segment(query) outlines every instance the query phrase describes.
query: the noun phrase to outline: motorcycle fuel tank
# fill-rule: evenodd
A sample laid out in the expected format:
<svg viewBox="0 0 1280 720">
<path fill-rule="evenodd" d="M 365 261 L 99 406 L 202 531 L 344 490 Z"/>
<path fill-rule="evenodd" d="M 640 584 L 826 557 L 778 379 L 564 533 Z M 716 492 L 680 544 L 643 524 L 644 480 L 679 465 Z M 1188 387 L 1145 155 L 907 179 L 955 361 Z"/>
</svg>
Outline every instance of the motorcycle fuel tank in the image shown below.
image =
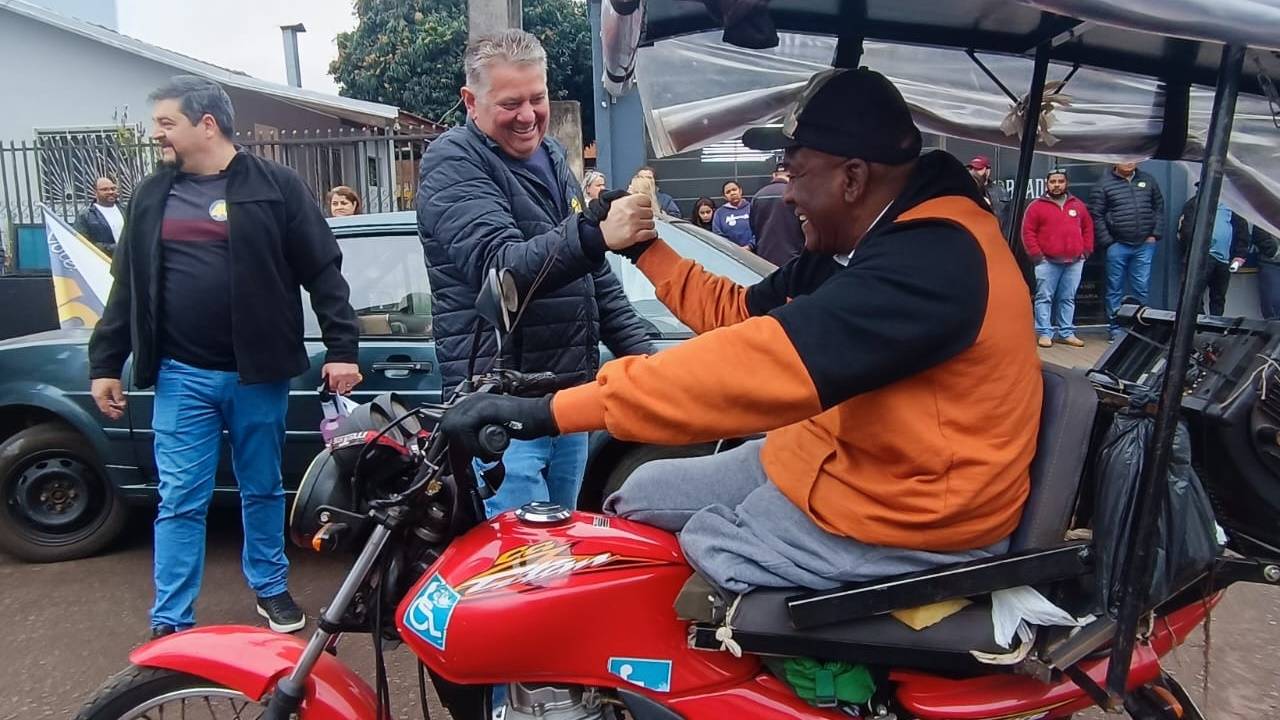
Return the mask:
<svg viewBox="0 0 1280 720">
<path fill-rule="evenodd" d="M 567 519 L 541 522 L 522 520 L 509 511 L 457 539 L 409 592 L 397 610 L 396 622 L 402 638 L 432 671 L 455 683 L 475 684 L 537 681 L 625 688 L 655 694 L 680 694 L 751 678 L 759 669 L 758 659 L 689 649 L 686 623 L 677 619 L 672 604 L 691 572 L 673 535 L 663 530 L 617 518 L 576 512 Z"/>
</svg>

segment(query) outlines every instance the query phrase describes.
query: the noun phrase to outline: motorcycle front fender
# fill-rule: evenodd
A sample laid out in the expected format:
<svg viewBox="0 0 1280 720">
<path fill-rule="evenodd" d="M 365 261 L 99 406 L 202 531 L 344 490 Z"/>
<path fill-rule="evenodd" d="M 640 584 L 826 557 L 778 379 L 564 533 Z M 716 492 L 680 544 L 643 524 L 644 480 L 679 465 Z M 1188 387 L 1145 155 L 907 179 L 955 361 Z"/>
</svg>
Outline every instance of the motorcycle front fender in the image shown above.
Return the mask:
<svg viewBox="0 0 1280 720">
<path fill-rule="evenodd" d="M 245 626 L 210 626 L 189 630 L 155 640 L 132 651 L 129 659 L 134 665 L 171 670 L 203 678 L 237 691 L 254 700 L 260 700 L 295 666 L 305 647 L 303 640 L 264 629 Z M 323 653 L 310 674 L 301 708 L 301 717 L 306 720 L 376 719 L 376 702 L 374 692 L 359 676 L 328 653 Z"/>
</svg>

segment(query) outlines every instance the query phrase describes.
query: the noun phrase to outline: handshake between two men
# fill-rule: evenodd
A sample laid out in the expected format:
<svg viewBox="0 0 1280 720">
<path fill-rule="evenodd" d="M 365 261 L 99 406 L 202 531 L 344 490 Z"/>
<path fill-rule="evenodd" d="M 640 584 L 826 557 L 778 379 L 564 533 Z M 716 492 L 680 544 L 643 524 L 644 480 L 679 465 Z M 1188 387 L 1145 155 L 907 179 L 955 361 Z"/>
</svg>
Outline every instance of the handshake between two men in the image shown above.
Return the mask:
<svg viewBox="0 0 1280 720">
<path fill-rule="evenodd" d="M 600 192 L 599 197 L 591 201 L 583 214 L 586 219 L 599 227 L 606 248 L 615 252 L 621 252 L 633 246 L 653 241 L 658 237 L 654 220 L 654 204 L 651 196 L 640 194 L 630 194 L 621 190 Z"/>
</svg>

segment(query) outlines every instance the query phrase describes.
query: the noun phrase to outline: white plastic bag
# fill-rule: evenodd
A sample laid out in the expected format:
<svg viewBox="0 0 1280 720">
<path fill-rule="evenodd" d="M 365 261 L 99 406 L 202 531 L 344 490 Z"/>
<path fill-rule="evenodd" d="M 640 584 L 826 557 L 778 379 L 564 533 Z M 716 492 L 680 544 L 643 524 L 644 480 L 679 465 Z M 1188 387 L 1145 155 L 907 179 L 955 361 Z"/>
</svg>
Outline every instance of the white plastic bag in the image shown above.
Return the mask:
<svg viewBox="0 0 1280 720">
<path fill-rule="evenodd" d="M 1077 619 L 1052 603 L 1031 586 L 1022 586 L 996 591 L 991 594 L 993 628 L 995 640 L 1001 647 L 1009 648 L 1015 633 L 1025 640 L 1033 636 L 1030 625 L 1049 626 L 1082 627 L 1096 618 L 1090 615 Z"/>
</svg>

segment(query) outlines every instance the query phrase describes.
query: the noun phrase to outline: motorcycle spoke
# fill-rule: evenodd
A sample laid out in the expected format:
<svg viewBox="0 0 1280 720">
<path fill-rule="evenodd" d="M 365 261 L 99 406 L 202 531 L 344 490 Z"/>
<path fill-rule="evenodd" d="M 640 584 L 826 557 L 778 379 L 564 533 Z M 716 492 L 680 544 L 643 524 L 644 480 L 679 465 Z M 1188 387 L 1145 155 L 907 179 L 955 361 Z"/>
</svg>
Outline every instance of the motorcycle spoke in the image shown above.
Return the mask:
<svg viewBox="0 0 1280 720">
<path fill-rule="evenodd" d="M 233 690 L 219 687 L 197 687 L 177 690 L 154 697 L 121 715 L 121 720 L 162 720 L 176 718 L 183 720 L 246 720 L 254 715 L 250 709 L 259 706 L 251 699 Z"/>
</svg>

